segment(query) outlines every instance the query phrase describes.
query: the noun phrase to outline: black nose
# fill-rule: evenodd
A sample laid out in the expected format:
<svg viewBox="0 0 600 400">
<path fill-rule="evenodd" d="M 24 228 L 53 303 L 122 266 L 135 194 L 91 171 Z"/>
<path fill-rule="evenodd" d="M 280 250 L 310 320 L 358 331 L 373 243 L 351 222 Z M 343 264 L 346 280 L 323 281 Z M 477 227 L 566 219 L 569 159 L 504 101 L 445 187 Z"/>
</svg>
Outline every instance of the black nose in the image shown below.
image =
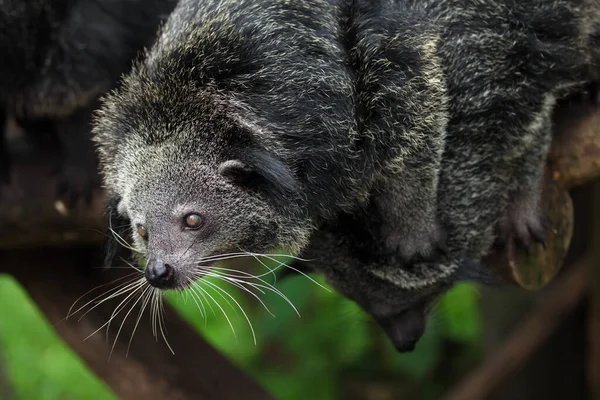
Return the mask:
<svg viewBox="0 0 600 400">
<path fill-rule="evenodd" d="M 377 320 L 381 325 L 394 346 L 398 352 L 409 352 L 413 351 L 418 341 L 424 333 L 426 320 L 425 315 L 419 310 L 413 309 L 388 317 Z"/>
<path fill-rule="evenodd" d="M 145 272 L 145 276 L 148 282 L 153 286 L 160 289 L 169 289 L 174 287 L 175 277 L 175 272 L 173 267 L 169 264 L 164 263 L 162 260 L 150 259 L 146 267 Z"/>
</svg>

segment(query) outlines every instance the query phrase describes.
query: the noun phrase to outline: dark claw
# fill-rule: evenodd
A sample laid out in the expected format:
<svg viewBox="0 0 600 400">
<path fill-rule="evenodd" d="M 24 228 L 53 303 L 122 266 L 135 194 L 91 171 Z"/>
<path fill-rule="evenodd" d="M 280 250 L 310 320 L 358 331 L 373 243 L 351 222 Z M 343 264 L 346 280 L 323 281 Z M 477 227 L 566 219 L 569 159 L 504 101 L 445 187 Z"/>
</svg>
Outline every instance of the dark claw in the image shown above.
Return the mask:
<svg viewBox="0 0 600 400">
<path fill-rule="evenodd" d="M 545 220 L 542 223 L 542 229 L 535 229 L 530 227 L 529 229 L 529 233 L 535 242 L 541 244 L 545 244 L 549 227 L 546 223 Z"/>
<path fill-rule="evenodd" d="M 513 236 L 513 240 L 515 240 L 520 248 L 526 249 L 530 247 L 532 243 L 532 239 L 530 233 L 532 231 L 531 229 L 527 227 L 525 231 L 517 231 Z"/>
<path fill-rule="evenodd" d="M 552 227 L 552 221 L 548 216 L 544 215 L 541 218 L 541 229 L 534 229 L 530 228 L 529 230 L 530 234 L 536 243 L 541 244 L 546 249 L 546 241 L 548 232 Z"/>
<path fill-rule="evenodd" d="M 546 232 L 543 232 L 534 230 L 530 230 L 529 232 L 535 243 L 540 244 L 545 247 L 546 236 L 547 236 Z"/>
<path fill-rule="evenodd" d="M 511 246 L 514 248 L 518 248 L 528 254 L 532 244 L 536 243 L 546 247 L 546 241 L 548 232 L 552 225 L 551 220 L 540 210 L 533 215 L 509 214 L 503 225 L 501 234 L 497 241 L 498 245 Z"/>
</svg>

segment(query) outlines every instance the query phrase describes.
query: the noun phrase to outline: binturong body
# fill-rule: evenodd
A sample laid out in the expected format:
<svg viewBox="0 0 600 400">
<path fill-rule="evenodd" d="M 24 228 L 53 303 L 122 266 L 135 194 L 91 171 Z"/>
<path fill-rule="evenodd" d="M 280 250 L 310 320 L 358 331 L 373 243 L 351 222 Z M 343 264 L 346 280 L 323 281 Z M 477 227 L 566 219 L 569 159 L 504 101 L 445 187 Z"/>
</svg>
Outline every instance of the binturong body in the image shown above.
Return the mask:
<svg viewBox="0 0 600 400">
<path fill-rule="evenodd" d="M 182 0 L 171 15 L 155 45 L 108 98 L 99 113 L 95 131 L 112 219 L 126 219 L 111 226 L 128 226 L 121 234 L 132 234 L 136 250 L 147 260 L 146 276 L 151 284 L 162 289 L 181 289 L 221 255 L 266 252 L 277 247 L 316 259 L 312 267 L 324 273 L 340 292 L 353 299 L 383 324 L 398 350 L 410 350 L 424 329 L 426 311 L 433 300 L 460 278 L 490 283 L 484 267 L 477 263 L 497 241 L 512 245 L 542 241 L 548 224 L 540 208 L 541 177 L 551 135 L 551 113 L 556 99 L 598 78 L 599 5 L 591 0 L 465 1 L 198 1 Z"/>
<path fill-rule="evenodd" d="M 107 92 L 130 67 L 134 58 L 146 46 L 151 46 L 161 24 L 176 5 L 176 0 L 7 0 L 0 3 L 0 46 L 2 53 L 0 60 L 0 129 L 4 129 L 6 119 L 15 118 L 35 142 L 44 144 L 44 151 L 62 151 L 61 184 L 67 184 L 76 196 L 94 183 L 88 180 L 96 171 L 94 147 L 91 143 L 91 118 L 99 97 Z M 10 168 L 4 134 L 0 141 L 0 174 L 3 181 L 9 182 Z"/>
</svg>

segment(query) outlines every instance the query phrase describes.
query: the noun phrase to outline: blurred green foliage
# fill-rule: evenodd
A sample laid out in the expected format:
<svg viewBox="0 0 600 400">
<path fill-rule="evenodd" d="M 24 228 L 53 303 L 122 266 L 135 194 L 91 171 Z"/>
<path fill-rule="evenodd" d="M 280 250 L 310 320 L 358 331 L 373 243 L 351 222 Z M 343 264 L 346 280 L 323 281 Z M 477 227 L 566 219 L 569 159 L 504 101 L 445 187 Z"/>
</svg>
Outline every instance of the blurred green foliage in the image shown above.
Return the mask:
<svg viewBox="0 0 600 400">
<path fill-rule="evenodd" d="M 38 399 L 42 400 L 117 399 L 102 382 L 97 379 L 87 368 L 85 364 L 64 344 L 26 293 L 12 278 L 2 274 L 0 278 L 0 338 L 1 352 L 13 391 L 18 399 L 29 400 Z"/>
<path fill-rule="evenodd" d="M 220 308 L 203 300 L 204 311 L 190 292 L 167 294 L 167 298 L 186 319 L 210 342 L 234 363 L 251 374 L 277 398 L 285 400 L 306 399 L 328 400 L 356 398 L 365 400 L 370 386 L 385 387 L 394 394 L 392 398 L 435 399 L 480 358 L 480 325 L 477 288 L 466 284 L 458 285 L 439 301 L 424 336 L 413 353 L 397 354 L 376 324 L 354 304 L 331 290 L 324 289 L 303 276 L 296 276 L 277 283 L 276 287 L 293 303 L 300 315 L 276 293 L 267 291 L 259 297 L 269 309 L 269 314 L 257 299 L 225 282 L 212 278 L 208 280 L 232 295 L 235 301 L 207 284 L 201 286 L 219 302 Z M 72 399 L 115 399 L 108 388 L 96 379 L 70 349 L 61 341 L 18 285 L 9 277 L 0 277 L 0 342 L 10 378 L 19 399 L 29 400 Z M 253 327 L 256 337 L 256 346 L 248 321 L 235 302 L 243 308 Z M 183 344 L 170 343 L 176 353 L 184 351 Z M 320 285 L 327 286 L 320 277 L 312 276 Z M 235 335 L 223 314 L 227 314 L 235 331 Z M 156 346 L 166 345 L 159 341 Z"/>
</svg>

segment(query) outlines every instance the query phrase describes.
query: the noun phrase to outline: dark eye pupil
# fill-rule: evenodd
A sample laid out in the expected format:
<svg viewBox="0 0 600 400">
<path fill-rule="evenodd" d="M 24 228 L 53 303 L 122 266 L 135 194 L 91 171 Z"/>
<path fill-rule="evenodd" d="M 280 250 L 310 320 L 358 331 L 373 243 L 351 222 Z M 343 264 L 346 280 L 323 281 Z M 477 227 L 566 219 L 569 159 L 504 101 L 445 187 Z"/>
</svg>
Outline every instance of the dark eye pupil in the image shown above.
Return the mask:
<svg viewBox="0 0 600 400">
<path fill-rule="evenodd" d="M 185 222 L 186 226 L 192 228 L 198 227 L 200 223 L 200 216 L 196 214 L 191 214 L 186 217 Z"/>
</svg>

